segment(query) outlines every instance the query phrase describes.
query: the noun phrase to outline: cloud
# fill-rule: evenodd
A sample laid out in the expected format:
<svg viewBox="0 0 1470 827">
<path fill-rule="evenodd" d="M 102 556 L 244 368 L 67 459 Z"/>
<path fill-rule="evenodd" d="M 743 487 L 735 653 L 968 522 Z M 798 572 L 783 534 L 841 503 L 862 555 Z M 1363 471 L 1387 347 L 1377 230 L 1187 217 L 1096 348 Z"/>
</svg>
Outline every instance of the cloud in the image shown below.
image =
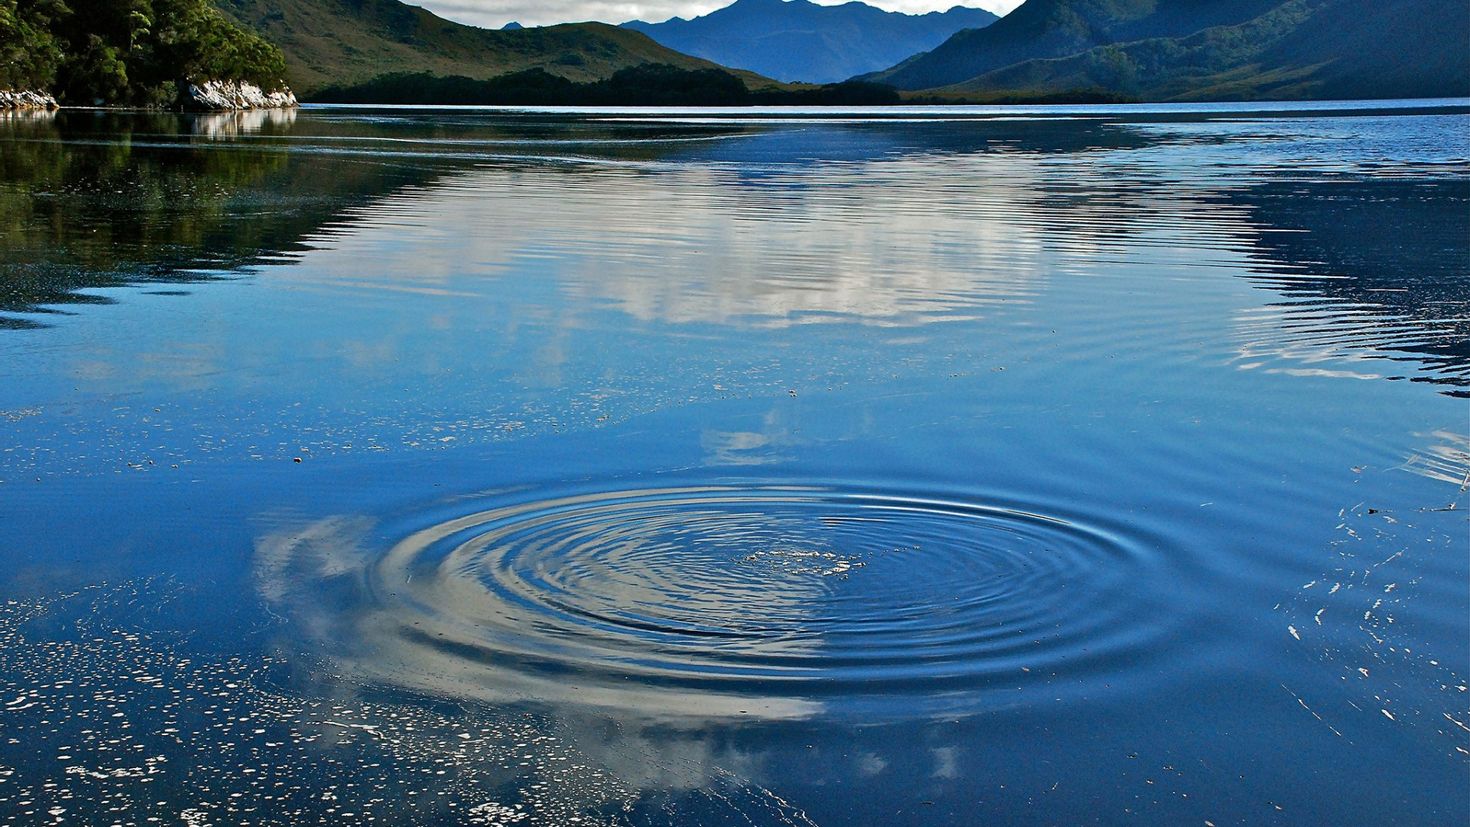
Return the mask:
<svg viewBox="0 0 1470 827">
<path fill-rule="evenodd" d="M 703 15 L 729 4 L 730 0 L 650 0 L 646 2 L 620 2 L 616 0 L 418 0 L 418 4 L 446 18 L 474 25 L 497 28 L 513 20 L 529 26 L 592 20 L 615 23 L 638 19 L 658 22 L 674 16 L 691 17 Z M 957 3 L 952 0 L 869 0 L 870 4 L 893 11 L 917 13 L 946 9 L 954 5 L 975 5 L 1000 13 L 1020 5 L 1021 0 L 973 0 Z M 847 0 L 817 0 L 824 5 L 836 5 Z"/>
</svg>

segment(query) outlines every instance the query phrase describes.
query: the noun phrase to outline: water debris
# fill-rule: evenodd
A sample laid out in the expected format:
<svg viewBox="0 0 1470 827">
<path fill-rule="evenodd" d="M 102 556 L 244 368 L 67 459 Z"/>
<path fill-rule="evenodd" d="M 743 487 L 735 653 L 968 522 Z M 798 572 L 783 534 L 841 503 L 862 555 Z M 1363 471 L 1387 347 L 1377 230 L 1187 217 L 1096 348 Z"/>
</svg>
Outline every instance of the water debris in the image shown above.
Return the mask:
<svg viewBox="0 0 1470 827">
<path fill-rule="evenodd" d="M 1280 684 L 1282 688 L 1296 700 L 1301 707 L 1315 718 L 1319 722 L 1325 726 L 1338 737 L 1343 737 L 1342 733 L 1337 729 L 1327 722 L 1325 718 L 1310 707 L 1299 695 L 1283 684 Z"/>
<path fill-rule="evenodd" d="M 325 720 L 320 723 L 325 726 L 337 727 L 337 728 L 362 731 L 377 738 L 383 738 L 384 736 L 379 730 L 379 725 L 344 723 L 329 720 Z"/>
<path fill-rule="evenodd" d="M 0 697 L 8 699 L 0 748 L 0 825 L 30 826 L 47 816 L 77 824 L 272 825 L 309 824 L 542 824 L 626 827 L 630 821 L 618 815 L 651 798 L 666 824 L 693 823 L 693 813 L 710 814 L 721 822 L 815 827 L 801 810 L 723 770 L 678 793 L 642 787 L 578 749 L 559 724 L 531 714 L 464 705 L 448 711 L 345 682 L 314 686 L 308 695 L 290 689 L 289 665 L 275 655 L 192 655 L 166 635 L 142 633 L 134 623 L 151 623 L 176 590 L 142 582 L 0 604 Z"/>
</svg>

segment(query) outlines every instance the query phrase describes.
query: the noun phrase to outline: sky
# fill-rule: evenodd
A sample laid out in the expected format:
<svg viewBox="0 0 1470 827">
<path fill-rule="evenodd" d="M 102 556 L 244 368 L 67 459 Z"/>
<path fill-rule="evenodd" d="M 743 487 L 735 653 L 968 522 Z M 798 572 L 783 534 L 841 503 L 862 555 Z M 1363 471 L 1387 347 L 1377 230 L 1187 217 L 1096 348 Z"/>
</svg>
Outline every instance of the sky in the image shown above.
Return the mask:
<svg viewBox="0 0 1470 827">
<path fill-rule="evenodd" d="M 695 17 L 730 4 L 731 0 L 638 0 L 634 3 L 623 0 L 406 0 L 415 5 L 420 5 L 448 19 L 479 26 L 497 28 L 513 20 L 529 26 L 595 20 L 611 23 L 620 23 L 636 19 L 658 22 L 674 16 Z M 868 4 L 889 10 L 916 13 L 947 9 L 955 5 L 977 6 L 1002 14 L 1021 4 L 1022 0 L 865 0 Z M 838 5 L 848 0 L 814 0 L 823 5 Z"/>
</svg>

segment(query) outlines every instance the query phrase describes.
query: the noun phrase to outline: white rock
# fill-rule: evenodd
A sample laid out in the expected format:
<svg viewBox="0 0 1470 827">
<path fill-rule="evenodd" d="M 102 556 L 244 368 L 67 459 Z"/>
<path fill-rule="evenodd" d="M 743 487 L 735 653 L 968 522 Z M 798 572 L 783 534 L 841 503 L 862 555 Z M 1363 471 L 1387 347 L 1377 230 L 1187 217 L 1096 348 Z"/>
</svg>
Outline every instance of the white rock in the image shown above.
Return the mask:
<svg viewBox="0 0 1470 827">
<path fill-rule="evenodd" d="M 58 108 L 57 100 L 48 93 L 26 90 L 0 90 L 0 110 L 53 110 Z"/>
<path fill-rule="evenodd" d="M 206 81 L 200 84 L 185 84 L 183 103 L 186 108 L 210 111 L 295 108 L 299 103 L 290 89 L 268 92 L 253 84 L 241 81 Z"/>
</svg>

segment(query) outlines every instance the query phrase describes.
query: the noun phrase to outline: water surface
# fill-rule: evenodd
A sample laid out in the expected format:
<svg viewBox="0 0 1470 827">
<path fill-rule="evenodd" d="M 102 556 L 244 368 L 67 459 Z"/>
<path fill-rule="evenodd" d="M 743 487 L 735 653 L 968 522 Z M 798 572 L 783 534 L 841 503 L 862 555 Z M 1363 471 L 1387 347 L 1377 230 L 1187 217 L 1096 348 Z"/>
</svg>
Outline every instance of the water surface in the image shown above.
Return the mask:
<svg viewBox="0 0 1470 827">
<path fill-rule="evenodd" d="M 509 824 L 1460 823 L 1470 814 L 1470 560 L 1465 508 L 1470 507 L 1470 104 L 1418 101 L 1285 106 L 962 108 L 856 111 L 565 111 L 331 108 L 205 117 L 72 112 L 0 122 L 0 819 L 5 823 L 450 823 Z"/>
</svg>

